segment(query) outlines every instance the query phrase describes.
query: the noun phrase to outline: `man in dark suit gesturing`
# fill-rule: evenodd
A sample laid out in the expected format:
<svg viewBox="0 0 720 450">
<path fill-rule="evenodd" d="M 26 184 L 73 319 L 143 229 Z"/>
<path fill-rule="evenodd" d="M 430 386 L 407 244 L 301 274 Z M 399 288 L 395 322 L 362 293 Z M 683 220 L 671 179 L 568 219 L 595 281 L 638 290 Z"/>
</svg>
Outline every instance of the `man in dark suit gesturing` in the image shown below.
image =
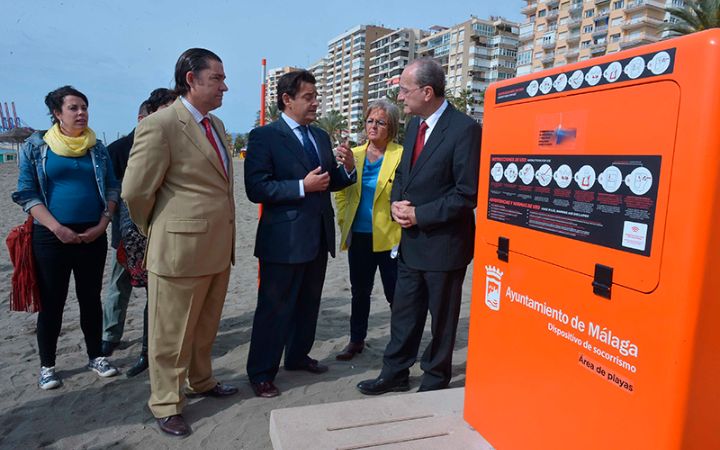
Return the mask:
<svg viewBox="0 0 720 450">
<path fill-rule="evenodd" d="M 391 318 L 391 339 L 385 350 L 382 370 L 378 378 L 361 382 L 357 386 L 363 394 L 374 395 L 392 391 L 405 391 L 409 389 L 409 369 L 416 361 L 428 310 L 432 317 L 432 339 L 422 356 L 421 367 L 424 372 L 419 391 L 447 388 L 451 378 L 451 366 L 461 301 L 461 292 L 467 266 L 472 259 L 475 224 L 473 210 L 476 205 L 481 128 L 473 119 L 458 111 L 444 99 L 445 79 L 443 68 L 433 59 L 424 58 L 415 61 L 406 67 L 401 75 L 398 99 L 403 101 L 405 113 L 416 115 L 407 126 L 403 156 L 397 170 L 391 196 L 393 218 L 403 227 L 399 251 L 398 278 Z"/>
<path fill-rule="evenodd" d="M 314 341 L 320 301 L 326 270 L 328 252 L 335 255 L 334 215 L 329 192 L 339 190 L 353 183 L 355 179 L 353 152 L 344 146 L 338 147 L 337 165 L 328 134 L 321 129 L 308 125 L 316 119 L 318 104 L 315 78 L 310 72 L 303 70 L 284 74 L 278 81 L 277 90 L 278 107 L 282 112 L 281 118 L 269 125 L 252 130 L 249 136 L 247 156 L 245 163 L 245 187 L 249 200 L 263 205 L 256 238 L 255 254 L 260 263 L 260 281 L 247 366 L 248 375 L 255 394 L 260 397 L 274 397 L 280 393 L 273 384 L 284 349 L 284 365 L 286 370 L 305 370 L 315 374 L 325 372 L 328 368 L 308 356 Z"/>
</svg>

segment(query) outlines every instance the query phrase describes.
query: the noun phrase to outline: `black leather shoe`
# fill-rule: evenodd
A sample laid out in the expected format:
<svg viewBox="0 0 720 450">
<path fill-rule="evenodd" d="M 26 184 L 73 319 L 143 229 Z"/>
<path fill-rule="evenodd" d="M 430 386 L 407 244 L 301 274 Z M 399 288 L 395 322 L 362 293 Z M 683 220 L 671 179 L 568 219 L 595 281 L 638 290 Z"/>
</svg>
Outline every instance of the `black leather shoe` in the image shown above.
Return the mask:
<svg viewBox="0 0 720 450">
<path fill-rule="evenodd" d="M 103 340 L 102 339 L 101 346 L 101 352 L 102 356 L 108 357 L 111 356 L 114 351 L 120 344 L 120 342 L 111 342 Z"/>
<path fill-rule="evenodd" d="M 348 344 L 341 353 L 337 354 L 336 357 L 337 360 L 346 361 L 350 360 L 357 354 L 361 354 L 364 348 L 364 341 L 358 342 L 360 343 L 355 343 L 351 341 Z"/>
<path fill-rule="evenodd" d="M 238 392 L 238 388 L 234 386 L 225 384 L 217 383 L 213 388 L 207 391 L 200 393 L 189 393 L 185 395 L 190 398 L 205 397 L 215 397 L 217 398 L 230 396 L 235 394 Z"/>
<path fill-rule="evenodd" d="M 182 416 L 183 415 L 177 415 L 170 416 L 168 417 L 155 419 L 161 431 L 174 436 L 184 437 L 191 433 L 191 429 Z"/>
<path fill-rule="evenodd" d="M 250 383 L 256 396 L 263 398 L 270 398 L 275 397 L 280 395 L 280 391 L 272 382 L 268 381 L 256 383 L 252 382 Z"/>
<path fill-rule="evenodd" d="M 308 360 L 305 364 L 298 366 L 289 366 L 285 365 L 285 370 L 292 371 L 305 371 L 316 374 L 320 374 L 328 371 L 329 370 L 328 366 L 321 364 L 316 360 L 312 359 L 308 359 Z"/>
<path fill-rule="evenodd" d="M 139 374 L 148 369 L 148 358 L 146 353 L 142 353 L 136 362 L 131 368 L 127 370 L 126 375 L 128 378 L 133 377 Z"/>
<path fill-rule="evenodd" d="M 375 379 L 365 380 L 357 384 L 357 387 L 360 392 L 366 395 L 378 395 L 390 392 L 402 392 L 410 390 L 408 378 L 405 378 L 397 380 L 389 380 L 382 378 L 377 378 Z"/>
</svg>

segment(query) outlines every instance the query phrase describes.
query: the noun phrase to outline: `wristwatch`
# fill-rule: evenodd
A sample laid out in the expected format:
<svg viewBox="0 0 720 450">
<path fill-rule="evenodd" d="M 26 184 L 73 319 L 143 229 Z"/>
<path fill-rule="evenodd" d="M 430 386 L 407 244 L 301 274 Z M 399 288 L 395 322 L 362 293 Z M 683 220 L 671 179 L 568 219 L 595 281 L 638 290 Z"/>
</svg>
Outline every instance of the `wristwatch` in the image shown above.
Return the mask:
<svg viewBox="0 0 720 450">
<path fill-rule="evenodd" d="M 106 217 L 109 221 L 112 221 L 112 215 L 109 210 L 105 209 L 102 213 L 102 216 Z"/>
</svg>

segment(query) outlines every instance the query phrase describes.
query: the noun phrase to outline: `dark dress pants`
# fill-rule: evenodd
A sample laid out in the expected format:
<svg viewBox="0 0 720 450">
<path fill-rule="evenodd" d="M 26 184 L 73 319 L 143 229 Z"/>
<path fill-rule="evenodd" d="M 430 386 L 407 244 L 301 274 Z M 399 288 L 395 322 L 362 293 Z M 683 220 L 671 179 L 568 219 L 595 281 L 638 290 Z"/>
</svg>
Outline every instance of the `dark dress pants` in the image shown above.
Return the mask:
<svg viewBox="0 0 720 450">
<path fill-rule="evenodd" d="M 308 361 L 314 341 L 321 297 L 326 271 L 328 256 L 327 248 L 322 245 L 314 261 L 298 264 L 285 264 L 271 263 L 260 260 L 260 281 L 257 306 L 255 312 L 247 365 L 247 370 L 250 381 L 256 383 L 274 380 L 279 368 L 281 357 L 285 353 L 284 363 L 287 368 L 303 367 Z"/>
<path fill-rule="evenodd" d="M 381 377 L 388 379 L 397 379 L 406 378 L 409 374 L 409 368 L 415 363 L 420 345 L 428 311 L 431 315 L 431 326 L 432 338 L 422 355 L 421 366 L 424 373 L 420 388 L 429 389 L 441 389 L 447 387 L 452 377 L 452 355 L 454 347 L 461 302 L 462 285 L 466 272 L 466 267 L 453 271 L 441 272 L 421 271 L 410 268 L 401 259 L 398 263 L 398 278 L 391 316 L 391 339 L 385 350 Z"/>
<path fill-rule="evenodd" d="M 57 342 L 61 329 L 64 306 L 66 301 L 71 273 L 74 275 L 76 294 L 79 304 L 81 328 L 85 339 L 87 354 L 90 359 L 101 356 L 101 341 L 103 325 L 101 298 L 102 281 L 107 251 L 107 238 L 105 232 L 92 243 L 70 244 L 63 244 L 52 232 L 42 225 L 33 224 L 32 248 L 40 295 L 41 310 L 38 314 L 37 325 L 37 337 L 40 356 L 42 366 L 51 367 L 55 365 Z M 96 224 L 70 224 L 66 226 L 77 232 L 81 232 Z"/>
<path fill-rule="evenodd" d="M 385 296 L 387 301 L 392 305 L 397 277 L 397 260 L 390 257 L 390 251 L 374 252 L 372 234 L 352 232 L 351 244 L 348 250 L 348 256 L 352 298 L 351 307 L 351 329 L 350 342 L 359 343 L 363 342 L 367 334 L 369 314 L 376 270 L 379 268 Z"/>
</svg>

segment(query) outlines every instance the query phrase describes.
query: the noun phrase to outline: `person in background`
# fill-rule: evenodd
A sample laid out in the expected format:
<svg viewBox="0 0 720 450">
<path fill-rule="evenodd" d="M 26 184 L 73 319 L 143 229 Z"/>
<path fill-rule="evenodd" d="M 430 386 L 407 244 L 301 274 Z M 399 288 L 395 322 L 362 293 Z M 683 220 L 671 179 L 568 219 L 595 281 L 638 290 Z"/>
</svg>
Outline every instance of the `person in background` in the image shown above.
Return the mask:
<svg viewBox="0 0 720 450">
<path fill-rule="evenodd" d="M 147 271 L 142 267 L 146 246 L 146 239 L 131 220 L 125 203 L 121 201 L 117 220 L 122 247 L 122 252 L 125 256 L 123 271 L 127 276 L 128 283 L 131 287 L 144 287 L 147 296 Z M 150 96 L 140 107 L 145 109 L 145 117 L 161 109 L 169 107 L 175 100 L 177 96 L 171 89 L 159 88 L 151 92 Z M 148 341 L 147 334 L 148 312 L 148 303 L 146 299 L 143 316 L 143 329 L 141 353 L 135 363 L 126 373 L 127 377 L 133 377 L 148 369 Z M 127 158 L 117 164 L 122 164 L 123 169 L 122 176 L 127 165 Z M 127 302 L 122 313 L 124 322 L 125 313 L 127 308 Z"/>
<path fill-rule="evenodd" d="M 452 378 L 452 360 L 460 309 L 463 280 L 472 257 L 475 226 L 473 211 L 476 205 L 481 134 L 481 127 L 470 117 L 454 108 L 445 98 L 445 74 L 441 65 L 431 58 L 421 58 L 414 61 L 405 68 L 400 77 L 398 99 L 403 102 L 405 113 L 415 115 L 407 127 L 402 160 L 396 172 L 391 195 L 393 219 L 403 228 L 399 247 L 398 278 L 391 313 L 391 337 L 384 353 L 382 370 L 377 378 L 363 381 L 356 386 L 365 395 L 377 395 L 392 391 L 405 391 L 409 389 L 409 369 L 416 361 L 428 312 L 431 316 L 432 339 L 422 355 L 421 366 L 424 373 L 418 391 L 445 389 Z"/>
<path fill-rule="evenodd" d="M 358 182 L 334 194 L 338 210 L 337 219 L 341 234 L 341 250 L 348 250 L 348 255 L 351 289 L 350 341 L 341 353 L 335 356 L 339 360 L 349 360 L 364 349 L 364 341 L 367 334 L 371 295 L 376 272 L 379 267 L 386 300 L 392 305 L 397 275 L 397 263 L 391 254 L 400 241 L 401 227 L 392 220 L 390 208 L 390 195 L 393 179 L 402 154 L 402 146 L 394 142 L 399 126 L 399 109 L 387 100 L 376 100 L 367 109 L 365 130 L 367 137 L 366 143 L 352 149 L 356 163 Z"/>
<path fill-rule="evenodd" d="M 209 112 L 222 106 L 223 94 L 228 90 L 223 64 L 216 54 L 206 49 L 192 48 L 180 55 L 175 67 L 175 92 L 179 97 L 171 106 L 149 116 L 139 124 L 122 187 L 122 194 L 132 220 L 148 239 L 145 262 L 148 273 L 148 352 L 151 393 L 148 405 L 161 431 L 174 436 L 188 436 L 192 431 L 182 415 L 186 396 L 225 397 L 238 393 L 237 387 L 221 383 L 213 376 L 211 354 L 226 296 L 235 245 L 235 206 L 233 194 L 233 164 L 224 140 L 226 133 L 222 121 Z"/>
<path fill-rule="evenodd" d="M 109 357 L 120 343 L 123 334 L 127 309 L 132 289 L 129 274 L 118 261 L 116 251 L 112 257 L 111 270 L 103 304 L 103 325 L 102 354 Z M 108 145 L 107 149 L 111 159 L 115 175 L 118 181 L 122 181 L 133 142 L 135 129 Z M 119 208 L 117 208 L 113 217 L 111 229 L 111 247 L 117 250 L 120 239 L 119 220 Z M 139 108 L 137 119 L 138 123 L 148 115 L 147 106 L 147 101 L 143 101 Z"/>
<path fill-rule="evenodd" d="M 12 199 L 34 218 L 32 248 L 40 296 L 41 309 L 37 321 L 37 336 L 41 367 L 38 384 L 41 389 L 55 389 L 63 383 L 55 370 L 57 343 L 61 329 L 63 312 L 67 296 L 71 274 L 73 275 L 80 312 L 80 324 L 85 340 L 89 362 L 87 367 L 102 377 L 112 377 L 119 372 L 101 353 L 102 317 L 101 297 L 102 281 L 107 249 L 106 229 L 119 201 L 118 183 L 106 148 L 89 127 L 88 99 L 84 94 L 70 86 L 63 86 L 49 93 L 45 99 L 53 126 L 45 133 L 37 132 L 30 136 L 20 150 L 17 191 L 12 194 Z"/>
</svg>

